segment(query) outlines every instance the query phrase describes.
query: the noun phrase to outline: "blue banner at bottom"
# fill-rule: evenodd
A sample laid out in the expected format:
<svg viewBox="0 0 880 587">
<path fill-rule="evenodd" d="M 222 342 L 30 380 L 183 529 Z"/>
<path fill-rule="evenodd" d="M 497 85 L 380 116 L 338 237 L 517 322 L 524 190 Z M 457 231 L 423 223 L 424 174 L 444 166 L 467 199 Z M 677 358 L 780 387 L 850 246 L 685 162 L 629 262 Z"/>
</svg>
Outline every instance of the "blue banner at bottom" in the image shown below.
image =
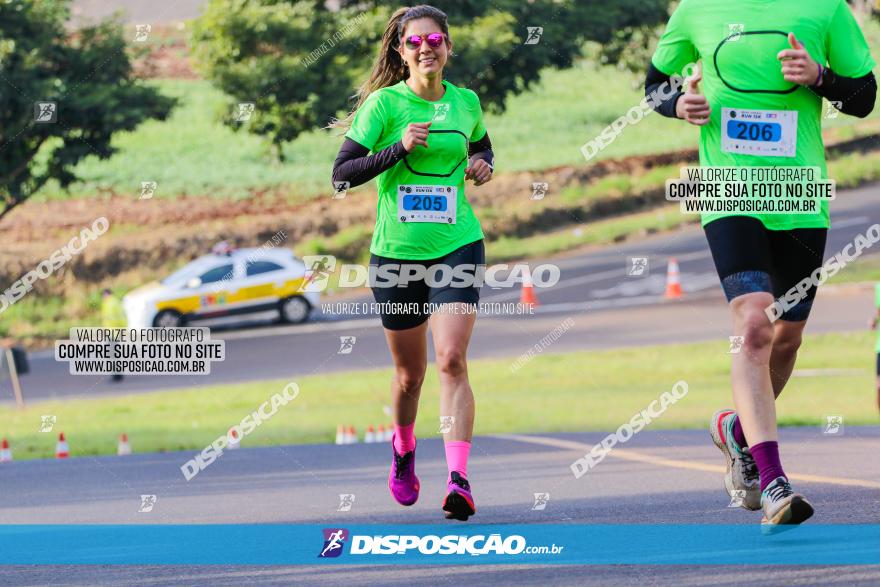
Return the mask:
<svg viewBox="0 0 880 587">
<path fill-rule="evenodd" d="M 335 564 L 522 564 L 606 565 L 611 564 L 696 565 L 853 565 L 880 564 L 880 525 L 805 525 L 774 535 L 763 535 L 756 525 L 473 525 L 469 524 L 419 525 L 156 525 L 0 525 L 0 564 L 270 565 Z"/>
</svg>

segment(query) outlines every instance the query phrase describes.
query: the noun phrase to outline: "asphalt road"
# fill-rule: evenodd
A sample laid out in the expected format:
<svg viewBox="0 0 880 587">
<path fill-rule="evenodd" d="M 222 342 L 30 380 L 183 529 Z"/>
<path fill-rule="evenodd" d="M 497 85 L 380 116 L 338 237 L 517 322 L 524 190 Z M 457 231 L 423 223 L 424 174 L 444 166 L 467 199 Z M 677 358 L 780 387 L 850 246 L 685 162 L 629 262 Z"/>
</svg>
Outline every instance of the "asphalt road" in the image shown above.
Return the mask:
<svg viewBox="0 0 880 587">
<path fill-rule="evenodd" d="M 357 524 L 437 524 L 438 531 L 455 531 L 467 525 L 443 519 L 439 506 L 445 487 L 445 462 L 440 438 L 420 439 L 418 461 L 422 490 L 418 504 L 406 509 L 393 502 L 387 491 L 388 444 L 343 446 L 323 445 L 239 449 L 225 454 L 188 483 L 178 470 L 190 453 L 22 461 L 0 467 L 0 524 L 95 524 L 247 523 L 352 525 Z M 475 438 L 469 471 L 478 510 L 475 524 L 752 524 L 757 531 L 760 514 L 730 507 L 722 485 L 722 459 L 704 431 L 644 431 L 614 451 L 585 476 L 575 480 L 568 466 L 604 436 L 598 433 Z M 0 567 L 0 584 L 31 585 L 231 585 L 242 581 L 279 585 L 297 583 L 364 585 L 459 584 L 592 585 L 740 585 L 754 582 L 764 585 L 876 585 L 880 580 L 879 567 L 691 566 L 638 566 L 560 567 L 538 566 L 388 567 L 206 567 L 186 566 L 137 568 L 129 567 Z M 865 463 L 875 462 L 880 428 L 846 428 L 843 435 L 833 436 L 814 428 L 782 429 L 781 442 L 786 468 L 796 488 L 807 496 L 817 509 L 811 524 L 859 524 L 880 522 L 880 473 Z M 139 513 L 142 493 L 157 496 L 152 512 Z M 351 511 L 339 512 L 339 494 L 355 494 Z M 545 510 L 534 510 L 534 493 L 550 493 Z"/>
<path fill-rule="evenodd" d="M 550 259 L 529 261 L 532 267 L 544 262 L 556 263 L 561 269 L 561 281 L 552 288 L 537 290 L 540 303 L 535 315 L 484 315 L 478 319 L 468 357 L 518 357 L 569 317 L 575 325 L 553 345 L 554 351 L 561 351 L 709 340 L 725 344 L 730 333 L 726 305 L 701 228 L 691 227 L 678 232 L 647 237 L 636 242 L 576 252 Z M 280 379 L 324 372 L 390 367 L 391 361 L 378 318 L 352 315 L 318 314 L 311 323 L 295 326 L 260 325 L 239 329 L 216 329 L 213 336 L 226 340 L 227 360 L 213 364 L 210 376 L 134 376 L 117 385 L 102 377 L 69 375 L 68 364 L 55 361 L 52 351 L 31 353 L 32 373 L 22 379 L 25 400 L 126 393 L 276 378 Z M 872 292 L 847 290 L 834 292 L 829 288 L 821 290 L 807 332 L 862 330 L 872 310 Z M 833 255 L 879 219 L 876 201 L 880 185 L 842 193 L 832 207 L 834 216 L 825 257 Z M 663 299 L 667 262 L 673 256 L 679 261 L 685 299 L 669 303 Z M 493 290 L 484 286 L 481 301 L 505 303 L 518 301 L 520 290 Z M 648 257 L 648 275 L 638 278 L 625 276 L 630 257 Z M 341 337 L 355 336 L 357 341 L 351 354 L 338 355 Z M 0 381 L 0 401 L 12 402 L 12 392 L 8 382 Z M 372 302 L 370 294 L 346 300 L 350 302 Z M 868 254 L 880 254 L 880 247 Z"/>
</svg>

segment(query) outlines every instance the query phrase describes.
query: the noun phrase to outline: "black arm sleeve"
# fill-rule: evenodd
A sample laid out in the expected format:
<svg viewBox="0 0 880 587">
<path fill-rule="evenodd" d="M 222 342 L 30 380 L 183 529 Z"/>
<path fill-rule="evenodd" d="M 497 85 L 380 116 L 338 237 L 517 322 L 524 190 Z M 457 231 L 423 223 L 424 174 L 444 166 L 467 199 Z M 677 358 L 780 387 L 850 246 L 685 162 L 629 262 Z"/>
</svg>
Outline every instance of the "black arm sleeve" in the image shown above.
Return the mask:
<svg viewBox="0 0 880 587">
<path fill-rule="evenodd" d="M 863 118 L 867 117 L 874 109 L 877 91 L 877 82 L 873 73 L 869 72 L 866 76 L 855 78 L 841 76 L 826 67 L 822 79 L 822 85 L 818 87 L 810 87 L 814 92 L 830 101 L 839 110 L 845 114 Z"/>
<path fill-rule="evenodd" d="M 476 142 L 469 142 L 468 154 L 469 158 L 476 157 L 476 158 L 485 160 L 490 166 L 494 166 L 494 154 L 492 150 L 492 145 L 487 132 L 482 139 Z"/>
<path fill-rule="evenodd" d="M 679 98 L 683 93 L 680 89 L 682 84 L 673 79 L 659 70 L 651 63 L 649 66 L 645 82 L 645 94 L 648 99 L 648 103 L 653 107 L 653 109 L 665 117 L 672 118 L 677 118 L 676 113 L 676 105 Z"/>
<path fill-rule="evenodd" d="M 363 184 L 374 178 L 384 171 L 394 166 L 407 154 L 402 144 L 402 140 L 372 155 L 368 155 L 369 149 L 353 140 L 346 138 L 334 162 L 332 177 L 332 182 L 349 182 L 349 188 Z"/>
<path fill-rule="evenodd" d="M 332 175 L 332 182 L 348 182 L 350 188 L 366 183 L 394 165 L 407 155 L 402 140 L 370 156 L 368 148 L 350 139 L 345 139 L 335 160 Z M 469 143 L 469 157 L 476 156 L 492 165 L 494 158 L 488 133 L 479 141 Z"/>
</svg>

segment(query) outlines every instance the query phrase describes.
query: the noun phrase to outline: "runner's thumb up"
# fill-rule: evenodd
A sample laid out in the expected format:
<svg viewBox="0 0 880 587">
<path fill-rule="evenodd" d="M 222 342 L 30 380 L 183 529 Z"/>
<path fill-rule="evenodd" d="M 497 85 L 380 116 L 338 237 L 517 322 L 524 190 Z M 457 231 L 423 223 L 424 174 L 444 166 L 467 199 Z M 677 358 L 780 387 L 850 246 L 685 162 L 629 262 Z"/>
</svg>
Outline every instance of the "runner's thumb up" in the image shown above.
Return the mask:
<svg viewBox="0 0 880 587">
<path fill-rule="evenodd" d="M 793 32 L 788 35 L 790 45 L 792 49 L 799 50 L 803 50 L 804 48 L 803 43 L 802 45 Z"/>
<path fill-rule="evenodd" d="M 702 80 L 702 73 L 700 68 L 696 67 L 694 72 L 692 76 L 688 79 L 687 84 L 687 93 L 694 94 L 701 94 L 701 91 L 699 85 Z"/>
</svg>

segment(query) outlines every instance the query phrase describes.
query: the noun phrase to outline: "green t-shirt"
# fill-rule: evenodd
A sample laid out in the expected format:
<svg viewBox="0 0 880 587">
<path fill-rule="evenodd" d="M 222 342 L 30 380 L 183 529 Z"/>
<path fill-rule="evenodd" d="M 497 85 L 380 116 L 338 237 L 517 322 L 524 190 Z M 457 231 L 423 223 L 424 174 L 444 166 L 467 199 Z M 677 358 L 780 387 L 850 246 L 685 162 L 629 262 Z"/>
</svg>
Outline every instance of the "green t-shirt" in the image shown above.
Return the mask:
<svg viewBox="0 0 880 587">
<path fill-rule="evenodd" d="M 376 224 L 370 250 L 377 255 L 410 260 L 427 260 L 442 257 L 460 247 L 483 238 L 481 226 L 464 194 L 464 172 L 468 162 L 468 143 L 481 140 L 486 134 L 479 99 L 473 91 L 442 81 L 446 89 L 441 99 L 433 102 L 420 97 L 402 80 L 397 84 L 373 92 L 356 112 L 350 130 L 344 135 L 376 153 L 401 140 L 409 124 L 431 122 L 427 141 L 428 148 L 418 146 L 402 160 L 377 176 L 378 202 Z M 399 214 L 400 186 L 436 186 L 457 188 L 454 222 L 412 222 L 410 214 Z M 448 201 L 437 202 L 438 207 L 453 206 L 451 196 Z M 408 201 L 408 209 L 424 207 L 418 202 Z M 436 202 L 430 197 L 431 206 Z"/>
<path fill-rule="evenodd" d="M 875 287 L 875 303 L 877 308 L 880 309 L 880 283 L 877 283 Z M 875 351 L 880 355 L 880 325 L 878 325 L 877 330 L 877 336 L 876 340 Z"/>
<path fill-rule="evenodd" d="M 861 77 L 871 72 L 875 65 L 864 37 L 845 0 L 682 0 L 670 19 L 652 60 L 655 67 L 668 75 L 681 75 L 688 64 L 701 60 L 703 80 L 701 88 L 712 109 L 709 123 L 701 128 L 700 161 L 702 166 L 803 166 L 820 167 L 824 179 L 827 175 L 821 128 L 822 99 L 811 90 L 785 81 L 776 55 L 782 50 L 791 48 L 787 35 L 792 31 L 815 61 L 846 77 Z M 736 116 L 736 109 L 797 112 L 796 150 L 793 157 L 738 153 L 722 151 L 722 111 L 729 108 Z M 823 201 L 820 214 L 801 214 L 715 213 L 703 215 L 703 224 L 724 216 L 739 215 L 757 217 L 770 230 L 829 227 L 828 201 Z"/>
</svg>

